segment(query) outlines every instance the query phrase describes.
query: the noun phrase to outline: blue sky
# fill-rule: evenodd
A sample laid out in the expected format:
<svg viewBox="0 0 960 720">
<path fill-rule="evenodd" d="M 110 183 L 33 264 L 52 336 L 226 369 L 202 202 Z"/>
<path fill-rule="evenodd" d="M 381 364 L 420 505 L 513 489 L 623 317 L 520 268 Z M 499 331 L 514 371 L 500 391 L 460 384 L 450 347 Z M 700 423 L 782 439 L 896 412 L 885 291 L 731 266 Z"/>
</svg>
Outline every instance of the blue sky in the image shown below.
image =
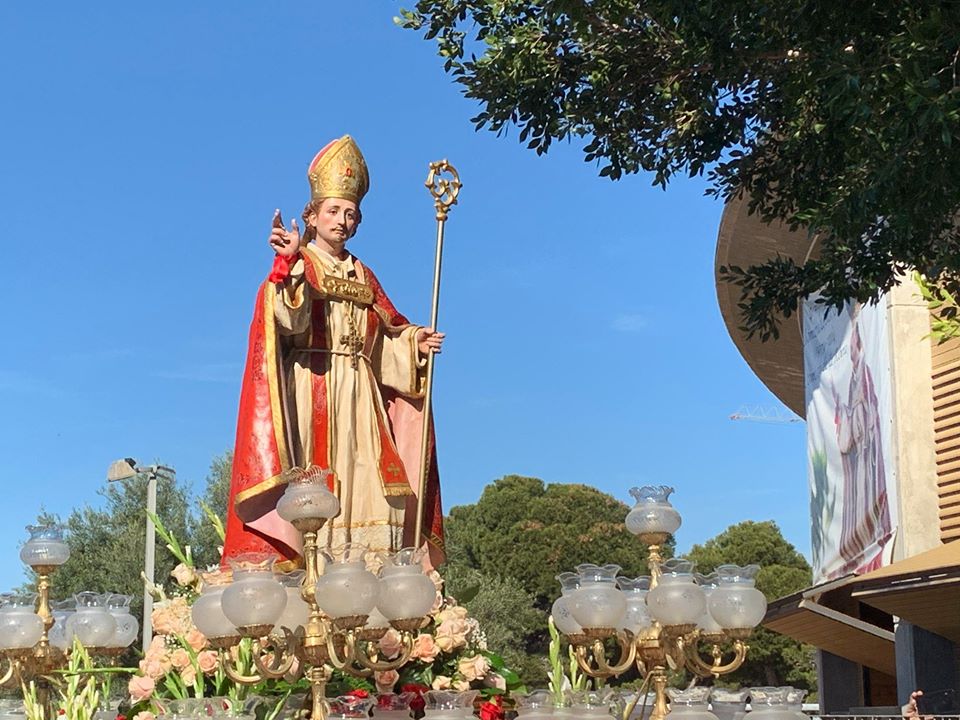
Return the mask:
<svg viewBox="0 0 960 720">
<path fill-rule="evenodd" d="M 400 311 L 423 322 L 429 313 L 435 226 L 429 197 L 422 185 L 428 161 L 446 157 L 459 168 L 465 187 L 448 225 L 440 319 L 449 339 L 437 369 L 435 401 L 445 506 L 474 502 L 487 482 L 509 473 L 591 484 L 626 501 L 633 484 L 671 484 L 685 523 L 677 536 L 681 550 L 745 519 L 774 519 L 801 550 L 809 550 L 803 426 L 731 422 L 727 417 L 742 405 L 777 403 L 740 358 L 719 317 L 712 267 L 721 205 L 703 196 L 702 181 L 676 181 L 665 194 L 640 175 L 612 183 L 583 161 L 579 144 L 561 145 L 540 158 L 510 138 L 475 132 L 469 118 L 478 110 L 443 73 L 432 44 L 392 24 L 398 3 L 377 0 L 346 3 L 85 3 L 6 3 L 0 8 L 0 91 L 5 109 L 0 137 L 0 265 L 4 272 L 4 350 L 0 356 L 0 454 L 5 501 L 0 509 L 0 589 L 21 582 L 17 548 L 40 507 L 63 514 L 86 503 L 96 505 L 108 462 L 120 456 L 163 460 L 200 491 L 211 458 L 232 446 L 240 378 L 254 293 L 272 263 L 266 240 L 275 206 L 289 219 L 307 200 L 306 166 L 326 141 L 350 132 L 364 151 L 373 179 L 361 230 L 350 249 L 374 268 Z"/>
</svg>

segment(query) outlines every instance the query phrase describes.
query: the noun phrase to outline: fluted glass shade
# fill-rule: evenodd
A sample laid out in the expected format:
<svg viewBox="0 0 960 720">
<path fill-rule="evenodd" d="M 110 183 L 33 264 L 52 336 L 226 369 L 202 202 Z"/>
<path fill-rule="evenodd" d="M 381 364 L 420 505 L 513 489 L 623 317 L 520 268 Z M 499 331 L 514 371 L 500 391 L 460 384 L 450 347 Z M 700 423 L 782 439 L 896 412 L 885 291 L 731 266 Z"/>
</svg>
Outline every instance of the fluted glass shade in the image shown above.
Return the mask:
<svg viewBox="0 0 960 720">
<path fill-rule="evenodd" d="M 337 497 L 327 489 L 326 480 L 331 471 L 313 467 L 291 474 L 286 490 L 277 503 L 277 511 L 281 518 L 291 523 L 303 519 L 328 519 L 338 515 L 340 507 Z"/>
<path fill-rule="evenodd" d="M 422 552 L 411 548 L 405 548 L 389 559 L 382 569 L 377 607 L 388 620 L 400 620 L 420 618 L 428 614 L 436 600 L 436 588 L 432 580 L 424 574 L 421 563 Z"/>
<path fill-rule="evenodd" d="M 664 561 L 658 585 L 647 594 L 647 603 L 651 617 L 666 626 L 697 624 L 706 609 L 706 600 L 703 590 L 694 581 L 693 573 L 694 563 L 680 558 L 675 558 Z"/>
<path fill-rule="evenodd" d="M 637 502 L 627 515 L 625 523 L 628 531 L 636 535 L 647 534 L 674 534 L 681 524 L 681 519 L 678 512 L 669 501 L 669 496 L 673 491 L 673 487 L 663 486 L 644 486 L 640 488 L 633 488 L 629 491 Z"/>
<path fill-rule="evenodd" d="M 108 647 L 121 648 L 130 646 L 137 638 L 139 631 L 139 621 L 129 611 L 131 596 L 118 594 L 113 594 L 108 597 L 107 604 L 107 609 L 114 618 L 116 625 L 112 639 L 108 642 Z"/>
<path fill-rule="evenodd" d="M 25 649 L 33 647 L 41 638 L 43 631 L 43 621 L 34 611 L 35 593 L 12 597 L 0 612 L 0 649 Z"/>
<path fill-rule="evenodd" d="M 303 570 L 293 571 L 280 577 L 281 583 L 284 587 L 287 597 L 286 605 L 276 625 L 277 629 L 285 627 L 293 631 L 302 626 L 306 626 L 309 620 L 309 605 L 303 600 L 301 592 L 301 585 L 305 574 Z"/>
<path fill-rule="evenodd" d="M 756 575 L 759 571 L 759 566 L 753 565 L 742 567 L 734 565 L 721 565 L 717 570 L 719 581 L 718 587 L 711 593 L 708 606 L 709 613 L 723 629 L 750 629 L 756 627 L 762 620 L 766 612 L 767 604 L 765 596 L 754 587 Z"/>
<path fill-rule="evenodd" d="M 355 616 L 369 615 L 378 604 L 380 582 L 377 577 L 368 571 L 361 561 L 327 565 L 325 572 L 318 580 L 316 587 L 316 602 L 325 613 L 334 619 Z"/>
<path fill-rule="evenodd" d="M 76 611 L 68 620 L 68 633 L 72 633 L 85 647 L 108 647 L 116 630 L 116 621 L 106 608 L 105 598 L 102 594 L 87 591 L 75 594 L 76 604 Z"/>
<path fill-rule="evenodd" d="M 224 614 L 222 606 L 222 595 L 226 585 L 220 584 L 214 585 L 204 585 L 201 595 L 195 602 L 191 609 L 191 615 L 194 625 L 207 637 L 213 639 L 232 637 L 239 635 L 237 628 Z"/>
<path fill-rule="evenodd" d="M 229 621 L 239 628 L 268 625 L 273 626 L 281 616 L 287 601 L 287 593 L 272 571 L 273 557 L 265 558 L 261 556 L 241 555 L 230 560 L 233 573 L 233 582 L 223 590 L 221 601 L 223 611 Z"/>
<path fill-rule="evenodd" d="M 58 566 L 69 560 L 70 552 L 69 546 L 64 539 L 64 528 L 59 525 L 27 526 L 30 537 L 21 549 L 19 558 L 29 567 Z"/>
<path fill-rule="evenodd" d="M 577 567 L 580 578 L 580 587 L 569 595 L 568 606 L 574 619 L 584 629 L 614 629 L 620 626 L 626 613 L 627 605 L 625 595 L 616 587 L 616 575 L 620 568 L 616 565 L 599 566 L 592 564 L 584 564 Z"/>
</svg>

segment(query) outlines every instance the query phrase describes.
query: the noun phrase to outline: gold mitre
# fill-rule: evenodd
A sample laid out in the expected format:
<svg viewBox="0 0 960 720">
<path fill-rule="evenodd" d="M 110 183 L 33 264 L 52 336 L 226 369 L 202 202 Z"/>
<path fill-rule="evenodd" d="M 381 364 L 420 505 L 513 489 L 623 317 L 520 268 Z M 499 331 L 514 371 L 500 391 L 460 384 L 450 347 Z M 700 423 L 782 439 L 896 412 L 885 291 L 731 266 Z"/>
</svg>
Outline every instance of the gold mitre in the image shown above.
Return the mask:
<svg viewBox="0 0 960 720">
<path fill-rule="evenodd" d="M 348 134 L 341 138 L 330 142 L 315 156 L 308 169 L 308 177 L 311 188 L 311 199 L 315 200 L 333 197 L 351 200 L 359 205 L 369 188 L 369 176 L 367 167 L 360 149 Z"/>
</svg>

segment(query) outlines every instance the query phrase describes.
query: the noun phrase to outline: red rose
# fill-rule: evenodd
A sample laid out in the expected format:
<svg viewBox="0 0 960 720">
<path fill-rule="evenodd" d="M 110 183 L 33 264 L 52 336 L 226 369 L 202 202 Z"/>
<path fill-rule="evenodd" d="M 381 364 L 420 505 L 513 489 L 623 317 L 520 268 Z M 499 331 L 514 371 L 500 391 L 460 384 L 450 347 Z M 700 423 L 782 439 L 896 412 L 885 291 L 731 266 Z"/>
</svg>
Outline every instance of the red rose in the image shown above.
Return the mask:
<svg viewBox="0 0 960 720">
<path fill-rule="evenodd" d="M 479 713 L 480 720 L 504 720 L 504 712 L 502 704 L 502 699 L 499 695 L 495 695 L 491 700 L 484 703 L 480 706 Z"/>
<path fill-rule="evenodd" d="M 362 699 L 370 697 L 368 691 L 361 689 L 356 689 L 350 691 L 346 693 L 346 695 Z"/>
</svg>

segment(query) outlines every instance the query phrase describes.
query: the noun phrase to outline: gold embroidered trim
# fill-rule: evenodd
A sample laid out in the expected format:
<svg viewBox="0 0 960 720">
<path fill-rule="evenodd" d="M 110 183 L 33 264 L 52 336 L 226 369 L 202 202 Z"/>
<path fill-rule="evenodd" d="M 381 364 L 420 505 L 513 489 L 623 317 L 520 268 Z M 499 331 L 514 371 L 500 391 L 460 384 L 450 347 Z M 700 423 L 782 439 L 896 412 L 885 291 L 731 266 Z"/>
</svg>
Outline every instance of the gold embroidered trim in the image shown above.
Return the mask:
<svg viewBox="0 0 960 720">
<path fill-rule="evenodd" d="M 235 507 L 236 506 L 263 493 L 267 492 L 277 487 L 287 484 L 287 479 L 281 474 L 270 478 L 240 492 L 236 493 L 234 500 Z"/>
<path fill-rule="evenodd" d="M 271 411 L 274 434 L 282 470 L 286 470 L 291 466 L 284 427 L 283 405 L 280 395 L 280 384 L 277 365 L 279 359 L 276 344 L 277 339 L 275 323 L 274 305 L 276 294 L 269 288 L 264 288 L 264 345 L 266 373 L 270 397 Z"/>
<path fill-rule="evenodd" d="M 340 300 L 351 301 L 367 306 L 373 304 L 374 296 L 373 289 L 364 283 L 328 275 L 326 274 L 322 261 L 308 245 L 304 258 L 309 257 L 314 267 L 316 274 L 316 284 L 310 283 L 322 296 Z"/>
<path fill-rule="evenodd" d="M 298 556 L 295 560 L 284 560 L 275 563 L 274 568 L 277 572 L 285 573 L 304 568 L 302 556 Z"/>
<path fill-rule="evenodd" d="M 401 528 L 405 525 L 402 520 L 395 521 L 387 520 L 373 520 L 347 524 L 335 523 L 331 524 L 333 529 L 354 529 L 370 527 L 389 526 Z"/>
</svg>

